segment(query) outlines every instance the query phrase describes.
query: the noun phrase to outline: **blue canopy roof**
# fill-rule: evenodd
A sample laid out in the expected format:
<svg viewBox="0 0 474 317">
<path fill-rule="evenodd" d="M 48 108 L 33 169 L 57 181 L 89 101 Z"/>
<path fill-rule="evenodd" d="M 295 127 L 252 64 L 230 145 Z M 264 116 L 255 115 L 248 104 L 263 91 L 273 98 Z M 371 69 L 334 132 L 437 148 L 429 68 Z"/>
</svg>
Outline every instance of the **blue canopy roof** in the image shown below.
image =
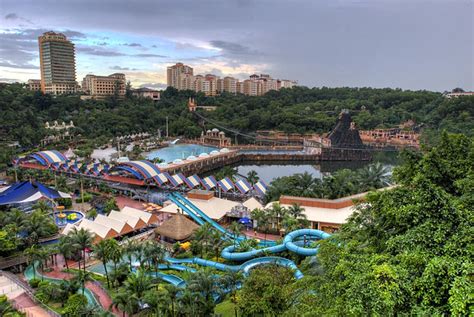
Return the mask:
<svg viewBox="0 0 474 317">
<path fill-rule="evenodd" d="M 0 191 L 0 205 L 5 205 L 23 203 L 32 202 L 38 200 L 42 198 L 52 199 L 65 198 L 71 198 L 70 194 L 63 193 L 54 189 L 48 187 L 40 183 L 36 182 L 31 182 L 26 181 L 13 184 L 2 191 Z"/>
</svg>

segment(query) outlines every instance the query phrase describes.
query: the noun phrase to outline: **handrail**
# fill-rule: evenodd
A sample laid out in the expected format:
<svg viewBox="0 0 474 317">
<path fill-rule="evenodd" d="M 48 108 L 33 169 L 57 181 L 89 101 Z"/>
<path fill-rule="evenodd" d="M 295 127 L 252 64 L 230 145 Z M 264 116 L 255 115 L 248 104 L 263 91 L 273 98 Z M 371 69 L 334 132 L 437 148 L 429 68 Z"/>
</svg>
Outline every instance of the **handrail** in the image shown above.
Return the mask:
<svg viewBox="0 0 474 317">
<path fill-rule="evenodd" d="M 0 276 L 4 276 L 5 277 L 14 283 L 18 286 L 23 289 L 24 293 L 35 303 L 39 305 L 41 307 L 52 317 L 60 317 L 62 316 L 53 310 L 47 305 L 38 299 L 34 294 L 34 290 L 24 281 L 20 279 L 15 275 L 9 272 L 4 271 L 0 269 Z M 20 308 L 19 305 L 15 305 L 17 306 L 16 309 Z"/>
</svg>

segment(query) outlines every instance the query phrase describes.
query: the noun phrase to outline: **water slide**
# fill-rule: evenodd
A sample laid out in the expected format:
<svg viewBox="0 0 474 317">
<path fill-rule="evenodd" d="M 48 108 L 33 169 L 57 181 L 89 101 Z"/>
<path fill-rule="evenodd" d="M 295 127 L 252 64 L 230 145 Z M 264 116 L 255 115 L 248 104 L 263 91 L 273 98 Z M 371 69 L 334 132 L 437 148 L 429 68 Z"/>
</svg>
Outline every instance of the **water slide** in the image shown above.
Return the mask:
<svg viewBox="0 0 474 317">
<path fill-rule="evenodd" d="M 193 220 L 197 222 L 198 224 L 203 225 L 204 221 L 208 223 L 213 227 L 220 232 L 226 237 L 230 239 L 234 239 L 234 234 L 223 227 L 218 223 L 208 216 L 190 201 L 179 193 L 175 192 L 170 194 L 169 199 L 174 203 L 190 216 Z M 271 246 L 276 243 L 273 241 L 260 241 L 259 245 Z M 247 239 L 247 236 L 239 235 L 236 240 L 241 241 Z"/>
<path fill-rule="evenodd" d="M 28 282 L 36 276 L 36 278 L 45 280 L 52 283 L 59 284 L 63 281 L 62 279 L 58 279 L 46 276 L 40 273 L 37 269 L 37 265 L 36 263 L 33 265 L 28 266 L 24 273 L 25 278 Z M 102 307 L 101 305 L 93 294 L 88 288 L 84 288 L 84 295 L 87 299 L 88 303 L 89 306 L 94 307 Z M 78 289 L 78 294 L 82 294 L 82 288 Z"/>
</svg>

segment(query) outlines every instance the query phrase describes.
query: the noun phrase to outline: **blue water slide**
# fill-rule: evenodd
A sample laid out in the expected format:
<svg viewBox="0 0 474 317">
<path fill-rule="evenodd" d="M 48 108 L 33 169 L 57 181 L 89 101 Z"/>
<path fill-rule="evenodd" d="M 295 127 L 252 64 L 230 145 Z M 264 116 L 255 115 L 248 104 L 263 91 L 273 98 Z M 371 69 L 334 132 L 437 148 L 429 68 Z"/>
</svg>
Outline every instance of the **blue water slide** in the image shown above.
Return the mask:
<svg viewBox="0 0 474 317">
<path fill-rule="evenodd" d="M 296 230 L 289 233 L 284 237 L 283 243 L 288 250 L 297 254 L 304 256 L 312 256 L 317 254 L 319 248 L 309 248 L 298 246 L 295 240 L 302 237 L 302 236 L 315 237 L 319 239 L 325 239 L 330 237 L 331 235 L 323 231 L 314 229 L 299 229 L 301 230 Z"/>
<path fill-rule="evenodd" d="M 174 197 L 176 201 L 177 199 L 183 205 L 185 204 L 189 208 L 196 214 L 210 224 L 216 229 L 222 233 L 230 237 L 232 239 L 234 235 L 208 216 L 198 208 L 186 198 L 184 197 L 179 193 L 176 192 L 171 194 L 171 197 Z"/>
<path fill-rule="evenodd" d="M 175 192 L 176 193 L 171 193 L 170 197 L 173 202 L 179 201 L 180 205 L 179 205 L 186 213 L 191 214 L 197 215 L 209 223 L 220 232 L 224 234 L 227 238 L 234 239 L 235 235 L 233 233 L 227 230 L 215 221 L 202 211 L 190 201 L 179 193 Z M 264 246 L 271 246 L 275 245 L 275 241 L 269 241 L 263 240 L 259 242 L 259 245 Z M 247 239 L 247 237 L 241 235 L 236 238 L 237 241 L 241 241 Z M 189 208 L 181 207 L 185 206 Z"/>
<path fill-rule="evenodd" d="M 172 202 L 174 203 L 190 216 L 194 221 L 200 225 L 203 225 L 205 222 L 197 215 L 192 211 L 185 205 L 176 197 L 172 193 L 169 197 Z"/>
</svg>

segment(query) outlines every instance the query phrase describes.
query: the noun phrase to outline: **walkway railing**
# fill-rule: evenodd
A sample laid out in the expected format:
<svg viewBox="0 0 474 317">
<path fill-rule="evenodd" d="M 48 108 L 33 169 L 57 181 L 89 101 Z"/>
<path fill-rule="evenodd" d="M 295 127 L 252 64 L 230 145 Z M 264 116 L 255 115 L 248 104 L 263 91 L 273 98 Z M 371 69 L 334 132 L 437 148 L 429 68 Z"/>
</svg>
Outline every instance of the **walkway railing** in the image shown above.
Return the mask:
<svg viewBox="0 0 474 317">
<path fill-rule="evenodd" d="M 0 270 L 0 276 L 3 276 L 11 281 L 23 289 L 24 293 L 36 304 L 38 305 L 46 311 L 50 316 L 55 317 L 61 317 L 61 315 L 57 313 L 50 308 L 45 304 L 36 298 L 34 294 L 34 290 L 25 282 L 12 273 Z M 16 303 L 14 303 L 15 308 L 18 310 L 23 312 L 24 307 L 22 307 Z"/>
</svg>

